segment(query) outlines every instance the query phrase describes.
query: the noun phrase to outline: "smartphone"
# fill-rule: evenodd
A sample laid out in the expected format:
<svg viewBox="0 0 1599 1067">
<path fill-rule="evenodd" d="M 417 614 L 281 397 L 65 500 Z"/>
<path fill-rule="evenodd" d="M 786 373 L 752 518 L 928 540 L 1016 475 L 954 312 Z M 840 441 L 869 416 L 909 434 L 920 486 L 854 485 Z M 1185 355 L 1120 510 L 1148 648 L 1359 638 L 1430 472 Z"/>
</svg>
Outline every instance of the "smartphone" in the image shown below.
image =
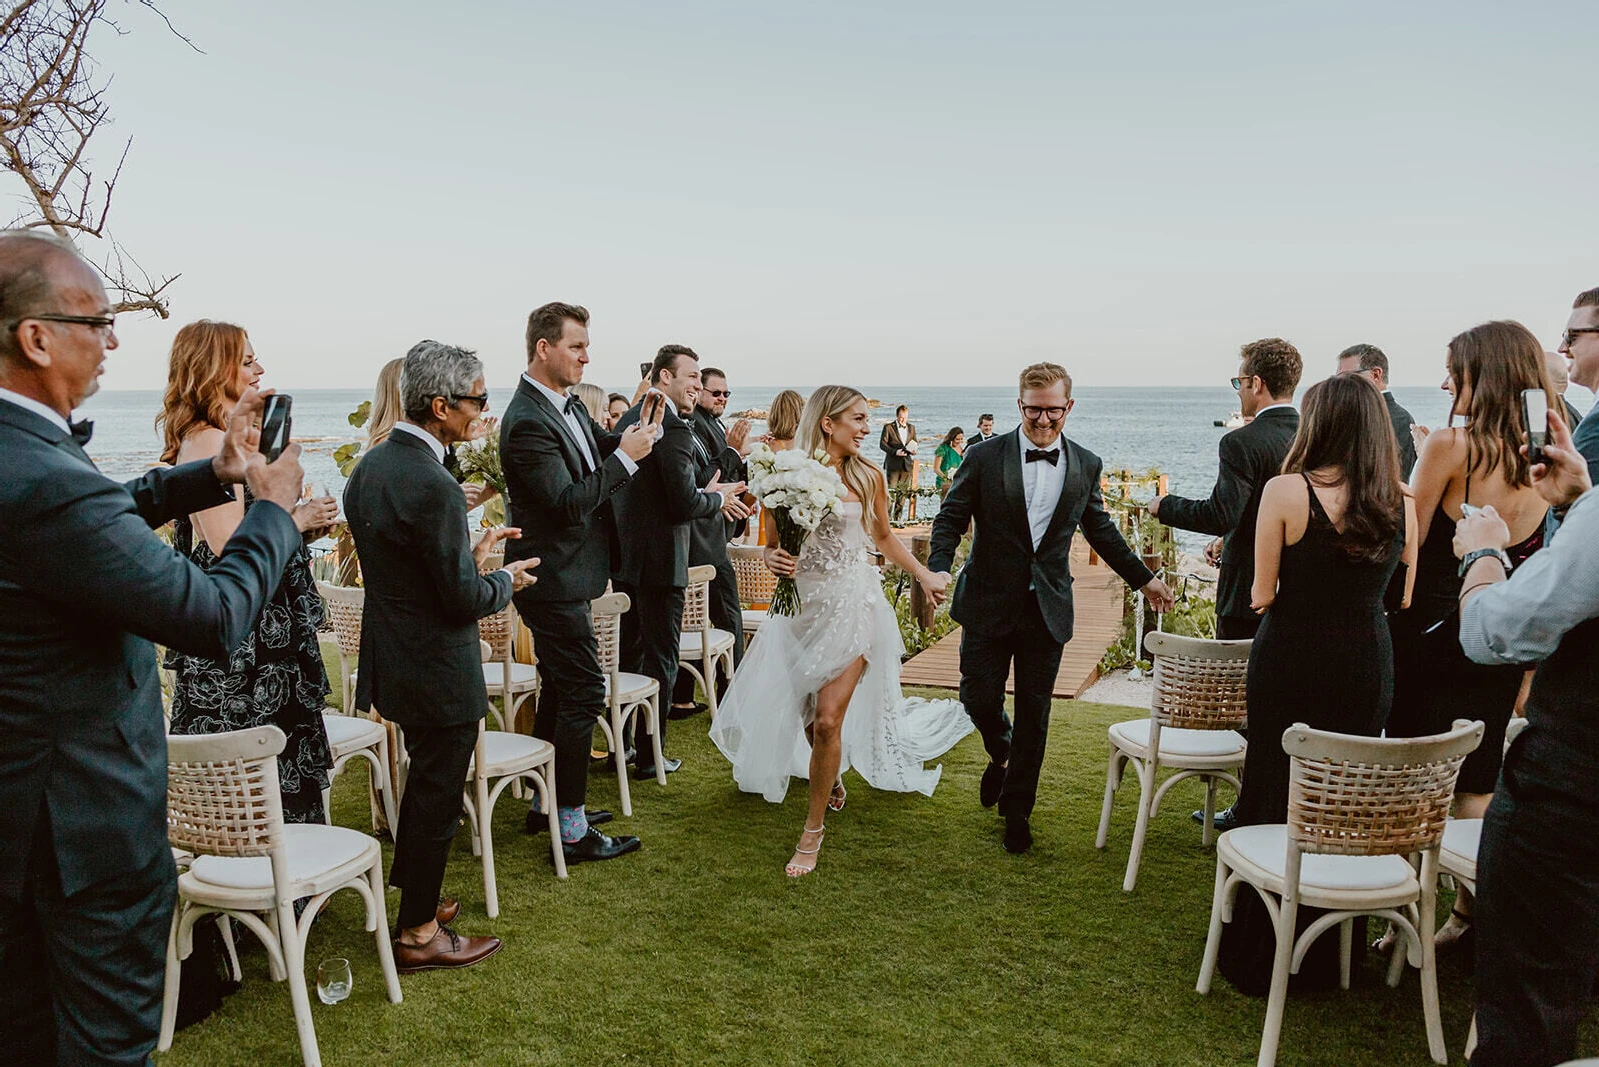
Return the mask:
<svg viewBox="0 0 1599 1067">
<path fill-rule="evenodd" d="M 1483 508 L 1463 502 L 1461 506 L 1461 512 L 1463 517 L 1468 517 L 1480 514 Z"/>
<path fill-rule="evenodd" d="M 265 398 L 259 450 L 269 463 L 275 461 L 290 442 L 292 429 L 291 409 L 292 396 L 284 394 L 274 394 Z"/>
<path fill-rule="evenodd" d="M 652 362 L 644 362 L 640 364 L 640 379 L 644 380 L 649 378 L 652 370 Z"/>
<path fill-rule="evenodd" d="M 1541 464 L 1545 462 L 1544 450 L 1548 436 L 1548 405 L 1546 393 L 1541 389 L 1526 389 L 1521 393 L 1522 409 L 1527 433 L 1528 461 L 1533 464 Z"/>
</svg>

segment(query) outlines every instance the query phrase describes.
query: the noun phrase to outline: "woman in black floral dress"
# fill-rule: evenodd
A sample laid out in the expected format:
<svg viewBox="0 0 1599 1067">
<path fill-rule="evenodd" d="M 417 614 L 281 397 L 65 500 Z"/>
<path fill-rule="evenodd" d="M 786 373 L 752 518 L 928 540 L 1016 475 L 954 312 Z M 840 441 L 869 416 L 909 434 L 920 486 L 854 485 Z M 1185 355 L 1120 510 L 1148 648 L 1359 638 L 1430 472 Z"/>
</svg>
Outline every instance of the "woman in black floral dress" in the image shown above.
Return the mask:
<svg viewBox="0 0 1599 1067">
<path fill-rule="evenodd" d="M 206 734 L 274 724 L 285 733 L 288 742 L 278 760 L 284 816 L 288 822 L 320 822 L 324 820 L 323 790 L 327 787 L 332 760 L 321 717 L 329 687 L 318 640 L 324 609 L 309 569 L 309 555 L 303 547 L 287 564 L 283 577 L 248 638 L 225 661 L 169 652 L 165 664 L 175 672 L 170 731 L 175 734 Z M 207 458 L 219 452 L 227 414 L 244 390 L 259 380 L 262 371 L 245 332 L 239 326 L 202 320 L 184 327 L 174 338 L 168 386 L 157 422 L 165 437 L 164 461 L 178 463 Z M 246 490 L 238 501 L 179 519 L 175 525 L 175 547 L 203 569 L 209 569 L 253 500 Z M 314 532 L 336 518 L 336 503 L 329 498 L 298 505 L 293 516 L 303 532 Z"/>
</svg>

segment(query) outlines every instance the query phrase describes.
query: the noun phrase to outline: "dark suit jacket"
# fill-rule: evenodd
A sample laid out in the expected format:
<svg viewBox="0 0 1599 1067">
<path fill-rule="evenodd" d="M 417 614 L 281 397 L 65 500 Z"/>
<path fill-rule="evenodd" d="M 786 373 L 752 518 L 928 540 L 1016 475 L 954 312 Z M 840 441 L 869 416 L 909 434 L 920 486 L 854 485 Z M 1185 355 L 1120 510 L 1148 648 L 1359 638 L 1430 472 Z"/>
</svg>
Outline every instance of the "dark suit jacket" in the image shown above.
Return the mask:
<svg viewBox="0 0 1599 1067">
<path fill-rule="evenodd" d="M 1574 433 L 1577 428 L 1584 420 L 1584 415 L 1562 394 L 1561 400 L 1563 407 L 1563 416 L 1567 423 L 1568 429 Z"/>
<path fill-rule="evenodd" d="M 1049 527 L 1035 552 L 1026 510 L 1018 429 L 998 436 L 993 445 L 968 452 L 933 523 L 928 568 L 935 573 L 950 570 L 957 547 L 972 517 L 977 521 L 970 557 L 957 580 L 951 612 L 956 621 L 974 630 L 1003 633 L 1024 613 L 1027 598 L 1035 595 L 1052 637 L 1064 644 L 1072 638 L 1074 617 L 1069 560 L 1072 538 L 1079 528 L 1096 551 L 1129 585 L 1139 589 L 1155 577 L 1123 538 L 1103 504 L 1100 486 L 1102 463 L 1098 456 L 1063 438 L 1061 460 L 1066 466 L 1061 493 Z"/>
<path fill-rule="evenodd" d="M 1267 481 L 1280 473 L 1300 423 L 1297 411 L 1284 407 L 1264 412 L 1250 423 L 1223 436 L 1219 446 L 1219 470 L 1216 484 L 1209 499 L 1197 500 L 1168 495 L 1161 502 L 1158 520 L 1166 526 L 1226 537 L 1220 568 L 1217 598 L 1219 615 L 1249 617 L 1253 615 L 1250 605 L 1254 570 L 1256 528 L 1260 499 Z"/>
<path fill-rule="evenodd" d="M 699 463 L 690 427 L 669 405 L 662 424 L 664 432 L 625 489 L 615 497 L 616 521 L 621 544 L 620 563 L 615 578 L 636 587 L 652 585 L 684 588 L 687 583 L 690 524 L 720 513 L 722 496 L 700 492 Z M 641 405 L 634 405 L 618 421 L 616 428 L 619 432 L 639 421 Z"/>
<path fill-rule="evenodd" d="M 697 406 L 686 420 L 703 450 L 696 450 L 697 471 L 696 482 L 703 487 L 713 474 L 725 482 L 747 481 L 747 464 L 738 451 L 729 445 L 720 421 Z M 745 533 L 748 520 L 731 521 L 718 516 L 695 521 L 690 530 L 690 566 L 727 560 L 726 542 Z"/>
<path fill-rule="evenodd" d="M 884 428 L 880 436 L 880 447 L 885 455 L 884 470 L 889 473 L 907 472 L 911 470 L 916 456 L 909 454 L 903 457 L 897 455 L 896 451 L 904 447 L 907 441 L 916 437 L 914 424 L 907 422 L 905 433 L 902 437 L 897 420 L 892 420 Z"/>
<path fill-rule="evenodd" d="M 17 899 L 42 805 L 47 803 L 63 891 L 69 895 L 103 880 L 143 870 L 166 851 L 166 736 L 152 640 L 193 655 L 225 660 L 248 635 L 301 541 L 293 520 L 281 507 L 265 503 L 250 508 L 213 569 L 202 571 L 150 533 L 154 526 L 234 499 L 205 461 L 151 471 L 125 486 L 102 476 L 70 436 L 50 420 L 0 400 L 0 510 L 5 516 L 5 535 L 0 540 L 0 812 L 0 901 Z"/>
<path fill-rule="evenodd" d="M 1398 403 L 1391 392 L 1385 392 L 1384 397 L 1398 446 L 1402 479 L 1408 483 L 1417 459 L 1417 452 L 1411 430 L 1414 420 L 1410 413 Z"/>
<path fill-rule="evenodd" d="M 508 488 L 510 525 L 522 529 L 521 538 L 505 543 L 507 561 L 538 557 L 537 583 L 517 594 L 518 605 L 545 602 L 587 602 L 603 594 L 620 558 L 612 500 L 630 479 L 621 457 L 615 454 L 620 435 L 602 432 L 583 409 L 578 414 L 599 469 L 586 472 L 582 456 L 561 412 L 536 388 L 522 378 L 500 424 L 501 457 Z"/>
<path fill-rule="evenodd" d="M 501 572 L 480 576 L 472 555 L 465 499 L 457 483 L 422 440 L 407 432 L 396 432 L 361 458 L 344 491 L 344 509 L 359 555 L 365 589 L 356 706 L 363 711 L 374 706 L 384 717 L 400 723 L 438 726 L 468 723 L 485 717 L 488 707 L 481 667 L 477 620 L 505 607 L 511 597 L 511 576 Z"/>
<path fill-rule="evenodd" d="M 1591 479 L 1599 484 L 1599 417 L 1590 411 L 1589 416 L 1584 418 L 1572 432 L 1574 446 L 1587 462 Z"/>
</svg>

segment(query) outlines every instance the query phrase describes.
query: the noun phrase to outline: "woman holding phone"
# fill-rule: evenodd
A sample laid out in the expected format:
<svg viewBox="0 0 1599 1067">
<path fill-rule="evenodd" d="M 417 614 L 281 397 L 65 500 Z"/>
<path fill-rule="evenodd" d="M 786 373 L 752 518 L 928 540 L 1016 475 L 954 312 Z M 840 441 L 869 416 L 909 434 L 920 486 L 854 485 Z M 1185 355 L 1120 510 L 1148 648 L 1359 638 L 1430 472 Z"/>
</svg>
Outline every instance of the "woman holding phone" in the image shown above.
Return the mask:
<svg viewBox="0 0 1599 1067">
<path fill-rule="evenodd" d="M 1547 375 L 1541 343 L 1520 323 L 1497 320 L 1466 330 L 1448 343 L 1444 387 L 1453 397 L 1449 426 L 1425 437 L 1412 478 L 1421 539 L 1412 606 L 1393 619 L 1397 690 L 1385 733 L 1392 738 L 1443 733 L 1455 718 L 1482 720 L 1487 727 L 1481 744 L 1465 761 L 1456 784 L 1455 817 L 1481 818 L 1498 779 L 1505 731 L 1521 690 L 1524 671 L 1516 666 L 1485 666 L 1468 660 L 1459 643 L 1458 599 L 1463 583 L 1452 547 L 1456 524 L 1467 509 L 1492 505 L 1510 528 L 1512 543 L 1507 552 L 1510 565 L 1518 565 L 1542 547 L 1547 504 L 1531 484 L 1528 459 L 1518 450 L 1526 439 L 1521 393 L 1528 389 L 1543 390 L 1552 408 L 1559 403 Z M 1463 890 L 1435 941 L 1440 948 L 1456 942 L 1470 930 L 1471 898 Z M 1452 425 L 1458 415 L 1467 422 L 1462 427 Z M 1386 936 L 1378 946 L 1385 949 L 1393 940 Z"/>
<path fill-rule="evenodd" d="M 168 651 L 165 665 L 174 671 L 170 733 L 179 734 L 219 733 L 273 724 L 288 736 L 278 763 L 285 820 L 303 823 L 324 821 L 323 798 L 332 762 L 321 716 L 329 688 L 317 634 L 323 620 L 323 606 L 309 568 L 309 556 L 303 547 L 286 565 L 282 580 L 245 642 L 225 661 Z M 242 327 L 203 319 L 180 329 L 172 344 L 168 385 L 156 424 L 164 436 L 163 462 L 182 463 L 210 458 L 220 452 L 227 416 L 245 389 L 258 383 L 264 371 Z M 235 501 L 184 517 L 175 522 L 174 547 L 204 570 L 213 566 L 254 500 L 242 486 Z M 337 504 L 330 496 L 300 503 L 292 514 L 306 538 L 313 539 L 337 519 Z"/>
</svg>

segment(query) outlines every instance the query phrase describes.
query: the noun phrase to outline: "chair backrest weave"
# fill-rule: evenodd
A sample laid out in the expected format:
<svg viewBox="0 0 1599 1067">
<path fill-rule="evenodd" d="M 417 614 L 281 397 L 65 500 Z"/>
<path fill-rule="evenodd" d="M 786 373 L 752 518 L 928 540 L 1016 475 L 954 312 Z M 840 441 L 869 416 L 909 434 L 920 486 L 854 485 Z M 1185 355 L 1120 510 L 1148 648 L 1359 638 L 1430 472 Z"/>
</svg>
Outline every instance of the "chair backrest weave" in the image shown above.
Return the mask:
<svg viewBox="0 0 1599 1067">
<path fill-rule="evenodd" d="M 1160 726 L 1186 729 L 1227 730 L 1240 728 L 1247 721 L 1247 678 L 1251 641 L 1219 641 L 1158 632 L 1147 634 L 1144 645 L 1155 661 L 1151 716 Z"/>
<path fill-rule="evenodd" d="M 765 566 L 764 549 L 758 546 L 743 546 L 729 545 L 728 552 L 735 574 L 739 598 L 744 607 L 757 608 L 768 606 L 775 592 L 777 577 Z"/>
<path fill-rule="evenodd" d="M 488 643 L 492 651 L 492 659 L 509 664 L 513 657 L 517 623 L 517 615 L 514 605 L 508 604 L 504 609 L 479 619 L 478 626 L 480 639 Z"/>
<path fill-rule="evenodd" d="M 688 583 L 685 589 L 682 633 L 697 632 L 709 629 L 711 625 L 709 614 L 709 585 L 716 575 L 715 567 L 710 565 L 689 566 L 687 573 Z"/>
<path fill-rule="evenodd" d="M 631 606 L 630 598 L 624 593 L 609 593 L 591 601 L 591 612 L 598 651 L 599 664 L 602 672 L 614 677 L 620 670 L 620 629 L 621 617 Z"/>
<path fill-rule="evenodd" d="M 341 656 L 353 660 L 358 660 L 359 654 L 364 596 L 364 588 L 340 586 L 317 580 L 317 588 L 325 603 L 327 619 L 332 628 Z"/>
<path fill-rule="evenodd" d="M 273 725 L 220 734 L 168 736 L 167 832 L 172 846 L 194 854 L 239 857 L 269 856 L 283 844 L 283 821 L 277 760 L 285 745 L 285 734 Z"/>
<path fill-rule="evenodd" d="M 1291 760 L 1287 824 L 1289 840 L 1305 852 L 1353 855 L 1409 855 L 1435 846 L 1441 841 L 1460 767 L 1469 753 L 1481 743 L 1483 723 L 1457 720 L 1450 732 L 1421 738 L 1377 738 L 1330 733 L 1296 723 L 1283 734 L 1283 749 Z"/>
</svg>

